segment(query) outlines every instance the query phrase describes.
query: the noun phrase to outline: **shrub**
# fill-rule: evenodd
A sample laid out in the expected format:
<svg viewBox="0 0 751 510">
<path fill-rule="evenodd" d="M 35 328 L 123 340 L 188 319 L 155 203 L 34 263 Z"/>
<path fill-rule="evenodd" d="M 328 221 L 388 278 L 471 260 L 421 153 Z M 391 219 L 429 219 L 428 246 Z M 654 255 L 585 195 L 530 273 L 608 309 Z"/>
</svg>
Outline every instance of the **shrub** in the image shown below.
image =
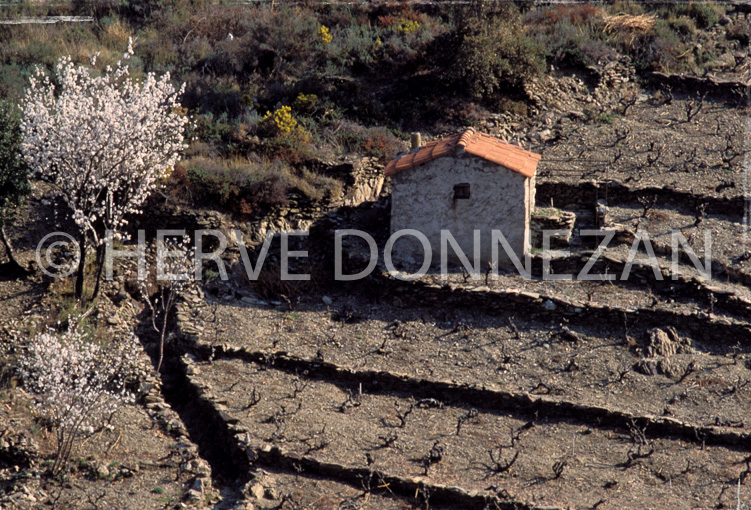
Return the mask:
<svg viewBox="0 0 751 510">
<path fill-rule="evenodd" d="M 690 70 L 694 60 L 690 52 L 691 45 L 690 36 L 685 39 L 672 28 L 668 20 L 658 19 L 655 23 L 650 33 L 641 37 L 639 43 L 633 45 L 632 51 L 638 68 L 663 71 L 664 72 L 674 72 Z"/>
<path fill-rule="evenodd" d="M 339 28 L 337 39 L 328 47 L 327 60 L 339 73 L 341 69 L 354 69 L 369 66 L 375 63 L 378 59 L 383 57 L 383 39 L 387 40 L 387 31 L 381 28 L 368 26 L 353 25 Z"/>
<path fill-rule="evenodd" d="M 276 134 L 288 134 L 297 128 L 297 122 L 291 112 L 291 108 L 288 106 L 283 106 L 272 112 L 268 111 L 261 121 L 268 130 Z"/>
<path fill-rule="evenodd" d="M 612 124 L 615 118 L 613 112 L 605 112 L 600 115 L 599 120 L 600 123 L 609 125 Z"/>
<path fill-rule="evenodd" d="M 300 112 L 305 113 L 312 113 L 314 110 L 318 102 L 318 96 L 315 94 L 307 94 L 300 93 L 296 98 L 293 103 L 294 109 Z"/>
<path fill-rule="evenodd" d="M 482 97 L 498 93 L 504 86 L 519 90 L 526 81 L 539 73 L 544 68 L 543 51 L 525 32 L 518 12 L 513 8 L 507 6 L 505 13 L 483 18 L 474 16 L 460 20 L 459 25 L 445 37 L 441 37 L 433 53 L 439 56 L 439 63 L 443 80 L 446 84 L 464 91 L 474 97 Z"/>
<path fill-rule="evenodd" d="M 607 60 L 617 60 L 621 56 L 604 41 L 597 39 L 591 39 L 593 40 L 583 41 L 580 49 L 584 59 L 584 62 L 591 63 L 595 63 Z"/>
<path fill-rule="evenodd" d="M 192 8 L 180 14 L 168 9 L 157 12 L 150 25 L 140 32 L 142 49 L 154 57 L 149 59 L 156 65 L 179 65 L 183 72 L 190 72 L 202 78 L 231 78 L 242 87 L 248 84 L 248 78 L 256 74 L 265 77 L 285 81 L 289 78 L 306 76 L 321 50 L 319 31 L 323 27 L 308 9 L 283 4 L 279 7 L 264 5 L 253 8 L 211 5 L 201 9 Z M 233 39 L 227 40 L 228 33 L 232 33 Z M 331 35 L 327 28 L 323 33 Z"/>
<path fill-rule="evenodd" d="M 218 146 L 226 145 L 231 140 L 232 128 L 228 122 L 226 113 L 222 114 L 215 118 L 212 112 L 195 116 L 195 125 L 192 132 L 187 133 L 186 138 L 190 138 L 191 135 L 195 136 L 204 142 L 211 145 Z"/>
<path fill-rule="evenodd" d="M 29 77 L 31 70 L 29 66 L 24 66 L 14 63 L 4 65 L 0 64 L 0 98 L 4 98 L 9 102 L 17 102 L 23 96 L 23 92 Z"/>
<path fill-rule="evenodd" d="M 332 201 L 340 198 L 343 192 L 343 184 L 336 179 L 305 169 L 300 170 L 298 179 L 291 180 L 295 189 L 301 193 L 303 197 L 316 202 L 327 200 Z"/>
<path fill-rule="evenodd" d="M 271 159 L 275 158 L 292 165 L 297 165 L 316 158 L 317 153 L 312 144 L 312 137 L 310 133 L 303 128 L 297 125 L 293 118 L 296 126 L 288 131 L 283 131 L 279 130 L 276 135 L 266 139 L 261 149 L 266 156 Z"/>
<path fill-rule="evenodd" d="M 599 40 L 602 30 L 602 23 L 601 10 L 594 6 L 586 4 L 574 4 L 572 5 L 558 5 L 541 10 L 530 11 L 525 17 L 531 36 L 541 47 L 545 48 L 546 57 L 551 61 L 557 64 L 580 66 L 587 65 L 597 61 L 606 51 L 597 48 L 604 46 Z"/>
<path fill-rule="evenodd" d="M 696 31 L 696 23 L 692 18 L 682 15 L 674 18 L 669 18 L 667 21 L 670 28 L 677 33 L 682 36 L 692 36 Z"/>
<path fill-rule="evenodd" d="M 377 158 L 382 162 L 386 162 L 402 151 L 406 149 L 406 144 L 393 135 L 389 130 L 383 127 L 372 127 L 368 128 L 351 121 L 337 121 L 330 126 L 323 132 L 323 137 L 336 146 L 343 152 L 353 152 L 358 154 Z"/>
<path fill-rule="evenodd" d="M 349 11 L 346 15 L 339 9 L 330 12 L 325 8 L 319 16 L 328 23 L 336 27 L 336 37 L 326 49 L 325 61 L 316 63 L 325 69 L 324 74 L 335 75 L 348 74 L 377 73 L 381 75 L 402 73 L 398 67 L 421 58 L 421 53 L 434 38 L 445 30 L 445 26 L 438 17 L 432 17 L 401 7 L 380 5 L 371 9 L 360 9 L 354 12 Z"/>
<path fill-rule="evenodd" d="M 204 168 L 199 166 L 192 165 L 187 168 L 185 172 L 185 177 L 192 185 L 200 187 L 207 187 L 210 183 L 209 175 Z M 179 172 L 176 176 L 177 180 L 181 178 Z"/>
<path fill-rule="evenodd" d="M 658 9 L 654 14 L 633 16 L 623 14 L 609 17 L 606 24 L 609 42 L 623 52 L 631 55 L 638 70 L 657 70 L 665 72 L 699 72 L 702 64 L 712 57 L 708 52 L 701 52 L 696 60 L 692 51 L 697 27 L 704 29 L 714 25 L 719 19 L 722 10 L 721 6 L 697 2 L 690 2 L 686 4 L 674 4 Z"/>
<path fill-rule="evenodd" d="M 285 7 L 275 10 L 265 7 L 256 9 L 252 23 L 248 28 L 248 35 L 241 41 L 234 41 L 245 45 L 245 60 L 244 65 L 246 70 L 257 70 L 266 75 L 274 77 L 302 77 L 309 73 L 315 54 L 313 41 L 320 40 L 319 29 L 323 28 L 312 13 L 304 8 Z"/>
<path fill-rule="evenodd" d="M 658 18 L 655 14 L 634 16 L 623 14 L 606 18 L 605 30 L 607 42 L 622 52 L 630 55 L 637 70 L 656 70 L 666 72 L 677 72 L 696 71 L 696 63 L 691 51 L 696 27 L 694 19 L 671 8 L 662 12 L 663 16 Z"/>
<path fill-rule="evenodd" d="M 517 101 L 505 98 L 499 102 L 499 106 L 503 112 L 506 112 L 515 115 L 526 117 L 529 111 L 529 105 L 524 101 Z"/>
<path fill-rule="evenodd" d="M 417 31 L 421 25 L 416 20 L 408 19 L 401 19 L 391 27 L 397 32 L 402 33 L 411 33 Z"/>
<path fill-rule="evenodd" d="M 19 128 L 19 112 L 14 111 L 14 107 L 4 102 L 0 102 L 0 226 L 3 225 L 7 208 L 16 204 L 30 189 L 28 181 L 28 167 L 22 157 L 21 150 L 21 132 Z"/>
<path fill-rule="evenodd" d="M 751 21 L 738 19 L 728 27 L 727 34 L 727 38 L 730 40 L 737 40 L 741 45 L 748 46 L 751 41 Z"/>
<path fill-rule="evenodd" d="M 584 53 L 583 48 L 585 44 L 590 42 L 589 37 L 580 28 L 575 26 L 567 21 L 561 21 L 549 28 L 548 33 L 537 40 L 545 47 L 547 55 L 551 60 L 557 64 L 564 63 L 568 65 L 587 65 L 592 63 L 588 56 Z"/>
<path fill-rule="evenodd" d="M 374 42 L 374 46 L 377 51 L 377 55 L 382 64 L 378 69 L 382 72 L 393 72 L 394 66 L 403 66 L 408 64 L 416 66 L 424 66 L 424 54 L 429 50 L 429 45 L 439 37 L 447 32 L 448 27 L 437 18 L 432 18 L 425 16 L 420 16 L 415 19 L 403 19 L 379 36 Z"/>
<path fill-rule="evenodd" d="M 51 67 L 57 59 L 58 55 L 56 47 L 53 43 L 42 39 L 37 39 L 26 41 L 23 46 L 17 62 L 29 64 L 40 64 Z"/>
<path fill-rule="evenodd" d="M 88 62 L 93 54 L 99 49 L 97 38 L 91 29 L 82 25 L 73 26 L 63 24 L 59 25 L 25 25 L 5 27 L 0 35 L 0 62 L 24 65 L 42 65 L 51 67 L 63 53 L 70 55 L 75 62 Z"/>
<path fill-rule="evenodd" d="M 322 26 L 319 27 L 318 32 L 318 36 L 321 41 L 325 44 L 327 44 L 331 42 L 333 38 L 333 37 L 330 33 L 328 27 L 322 25 Z"/>
<path fill-rule="evenodd" d="M 714 3 L 699 1 L 692 1 L 686 4 L 679 4 L 674 7 L 674 12 L 679 16 L 684 15 L 693 19 L 698 27 L 704 29 L 711 27 L 719 21 L 720 15 L 724 12 L 724 8 L 720 5 Z"/>
<path fill-rule="evenodd" d="M 138 34 L 138 52 L 149 65 L 147 70 L 163 72 L 171 68 L 178 63 L 178 57 L 182 60 L 183 65 L 196 65 L 200 58 L 196 59 L 193 54 L 200 52 L 197 50 L 191 52 L 185 49 L 180 53 L 177 52 L 174 44 L 163 32 L 155 28 L 149 27 L 142 29 Z M 191 45 L 187 47 L 193 49 Z M 192 44 L 194 40 L 189 41 Z M 203 52 L 202 56 L 206 56 Z"/>
<path fill-rule="evenodd" d="M 126 389 L 126 383 L 129 376 L 135 372 L 138 365 L 137 353 L 141 347 L 134 335 L 130 334 L 108 344 L 98 344 L 77 325 L 73 324 L 61 336 L 53 331 L 37 334 L 30 341 L 26 352 L 20 360 L 20 369 L 23 380 L 34 396 L 38 412 L 51 423 L 56 430 L 57 440 L 57 452 L 51 471 L 56 476 L 64 468 L 73 448 L 75 440 L 83 431 L 93 432 L 94 428 L 102 426 L 117 411 L 121 404 L 132 401 L 132 396 Z"/>
<path fill-rule="evenodd" d="M 390 160 L 402 149 L 402 145 L 386 128 L 373 128 L 362 145 L 362 150 L 367 156 L 374 157 L 383 162 Z"/>
</svg>

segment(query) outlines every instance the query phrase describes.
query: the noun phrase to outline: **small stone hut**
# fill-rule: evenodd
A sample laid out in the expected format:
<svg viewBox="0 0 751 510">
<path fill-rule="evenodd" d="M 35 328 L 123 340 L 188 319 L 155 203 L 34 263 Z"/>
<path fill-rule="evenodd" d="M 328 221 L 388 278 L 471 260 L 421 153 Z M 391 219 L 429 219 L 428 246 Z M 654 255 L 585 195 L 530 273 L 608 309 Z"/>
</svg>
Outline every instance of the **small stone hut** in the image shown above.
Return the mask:
<svg viewBox="0 0 751 510">
<path fill-rule="evenodd" d="M 541 156 L 491 136 L 470 129 L 444 139 L 417 146 L 389 163 L 384 174 L 391 179 L 391 233 L 406 229 L 414 229 L 426 235 L 432 250 L 434 263 L 440 262 L 441 230 L 448 229 L 470 261 L 474 262 L 474 230 L 480 230 L 480 259 L 484 265 L 492 259 L 492 230 L 500 230 L 520 260 L 530 247 L 530 219 L 535 200 L 535 172 Z M 424 250 L 420 241 L 414 237 L 404 235 L 394 244 L 393 258 L 403 262 L 422 263 Z M 498 264 L 508 266 L 511 261 L 503 247 L 498 245 Z M 448 248 L 449 260 L 456 260 L 453 249 Z"/>
</svg>

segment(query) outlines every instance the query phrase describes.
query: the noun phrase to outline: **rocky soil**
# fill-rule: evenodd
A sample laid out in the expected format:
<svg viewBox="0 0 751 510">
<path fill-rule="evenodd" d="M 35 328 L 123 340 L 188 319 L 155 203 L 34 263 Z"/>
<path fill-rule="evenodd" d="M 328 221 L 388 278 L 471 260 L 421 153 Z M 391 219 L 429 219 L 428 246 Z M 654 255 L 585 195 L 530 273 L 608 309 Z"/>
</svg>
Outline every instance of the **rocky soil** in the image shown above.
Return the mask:
<svg viewBox="0 0 751 510">
<path fill-rule="evenodd" d="M 4 508 L 39 508 L 50 504 L 58 508 L 158 508 L 183 504 L 203 505 L 220 499 L 211 482 L 211 466 L 198 455 L 198 447 L 189 438 L 181 419 L 163 400 L 160 376 L 154 372 L 146 354 L 142 351 L 139 373 L 131 374 L 137 397 L 136 405 L 127 405 L 114 415 L 105 428 L 84 432 L 72 454 L 70 470 L 62 481 L 51 480 L 46 472 L 56 451 L 55 436 L 36 411 L 30 396 L 20 385 L 13 366 L 29 335 L 50 325 L 50 315 L 56 312 L 38 281 L 1 281 L 0 285 L 8 306 L 4 310 L 0 348 L 3 382 L 0 399 L 0 505 Z M 105 297 L 94 314 L 106 323 L 114 335 L 136 322 L 134 303 L 127 301 L 118 306 Z"/>
</svg>

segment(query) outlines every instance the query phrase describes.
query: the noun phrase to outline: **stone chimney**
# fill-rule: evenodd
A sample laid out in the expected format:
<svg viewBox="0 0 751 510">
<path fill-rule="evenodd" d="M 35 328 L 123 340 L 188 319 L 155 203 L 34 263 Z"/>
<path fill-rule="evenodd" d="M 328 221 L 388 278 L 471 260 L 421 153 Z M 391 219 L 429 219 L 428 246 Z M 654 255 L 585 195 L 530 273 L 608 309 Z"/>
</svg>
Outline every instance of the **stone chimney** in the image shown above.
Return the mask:
<svg viewBox="0 0 751 510">
<path fill-rule="evenodd" d="M 419 148 L 422 144 L 422 142 L 421 133 L 417 132 L 413 132 L 412 134 L 411 132 L 411 149 L 415 149 Z"/>
</svg>

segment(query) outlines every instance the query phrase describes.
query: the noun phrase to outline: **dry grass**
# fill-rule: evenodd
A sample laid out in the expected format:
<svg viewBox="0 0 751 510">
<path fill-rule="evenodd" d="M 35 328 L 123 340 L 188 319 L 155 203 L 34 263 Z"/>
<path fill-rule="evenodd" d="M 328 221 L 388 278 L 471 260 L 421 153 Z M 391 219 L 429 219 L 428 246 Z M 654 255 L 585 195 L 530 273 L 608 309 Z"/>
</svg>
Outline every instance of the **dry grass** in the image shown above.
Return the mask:
<svg viewBox="0 0 751 510">
<path fill-rule="evenodd" d="M 620 15 L 609 16 L 605 18 L 605 24 L 603 29 L 605 33 L 628 31 L 634 33 L 645 33 L 651 30 L 655 23 L 656 16 L 645 14 L 640 15 L 618 14 Z"/>
<path fill-rule="evenodd" d="M 125 48 L 128 40 L 133 34 L 131 28 L 125 23 L 118 19 L 117 20 L 105 26 L 100 35 L 100 40 L 109 47 L 116 48 Z"/>
<path fill-rule="evenodd" d="M 119 59 L 127 47 L 128 38 L 133 35 L 132 29 L 124 22 L 117 20 L 96 30 L 87 26 L 39 25 L 27 25 L 8 27 L 5 41 L 0 46 L 0 62 L 13 62 L 52 66 L 62 56 L 70 56 L 74 63 L 88 65 L 93 55 L 99 51 L 98 63 L 102 65 L 111 65 Z"/>
<path fill-rule="evenodd" d="M 648 33 L 653 29 L 656 19 L 656 15 L 642 14 L 638 15 L 618 14 L 619 15 L 609 16 L 604 18 L 605 23 L 603 29 L 603 33 L 608 34 L 614 34 L 621 37 L 628 48 L 634 49 L 634 42 L 638 36 Z"/>
</svg>

